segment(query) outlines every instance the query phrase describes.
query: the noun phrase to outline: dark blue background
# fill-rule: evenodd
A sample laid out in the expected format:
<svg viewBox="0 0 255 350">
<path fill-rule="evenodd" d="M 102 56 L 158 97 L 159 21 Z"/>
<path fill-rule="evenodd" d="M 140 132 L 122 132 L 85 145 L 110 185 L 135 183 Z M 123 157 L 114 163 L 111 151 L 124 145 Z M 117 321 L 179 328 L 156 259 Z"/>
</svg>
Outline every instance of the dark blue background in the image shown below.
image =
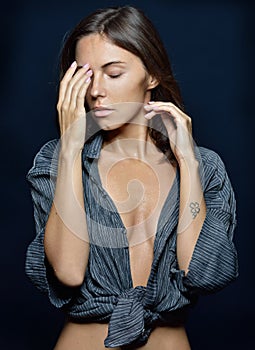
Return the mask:
<svg viewBox="0 0 255 350">
<path fill-rule="evenodd" d="M 254 143 L 254 63 L 255 55 L 254 8 L 249 1 L 166 1 L 158 0 L 153 2 L 147 1 L 131 1 L 127 3 L 142 8 L 157 26 L 169 53 L 175 75 L 181 87 L 187 112 L 193 119 L 194 134 L 197 143 L 217 151 L 224 160 L 235 191 L 238 205 L 238 225 L 235 235 L 235 242 L 239 253 L 240 273 L 238 280 L 219 293 L 202 298 L 192 313 L 188 325 L 188 330 L 193 350 L 250 349 L 254 348 L 254 260 Z M 57 136 L 55 124 L 55 107 L 58 54 L 64 34 L 74 26 L 83 16 L 100 7 L 128 4 L 121 1 L 40 1 L 6 2 L 1 11 L 1 52 L 0 59 L 1 87 L 1 237 L 1 323 L 0 349 L 39 350 L 52 349 L 63 322 L 63 315 L 50 305 L 47 298 L 39 293 L 24 275 L 24 260 L 27 246 L 34 236 L 34 227 L 30 194 L 25 179 L 26 173 L 31 166 L 34 155 L 46 141 Z"/>
</svg>

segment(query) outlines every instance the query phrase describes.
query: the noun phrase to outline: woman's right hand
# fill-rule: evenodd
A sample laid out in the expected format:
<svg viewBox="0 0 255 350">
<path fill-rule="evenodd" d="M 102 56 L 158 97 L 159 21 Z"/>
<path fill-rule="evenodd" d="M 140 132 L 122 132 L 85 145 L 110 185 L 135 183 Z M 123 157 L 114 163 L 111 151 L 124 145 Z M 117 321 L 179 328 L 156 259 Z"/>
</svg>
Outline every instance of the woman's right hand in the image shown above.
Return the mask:
<svg viewBox="0 0 255 350">
<path fill-rule="evenodd" d="M 88 64 L 84 65 L 76 73 L 77 65 L 76 61 L 74 61 L 65 74 L 60 83 L 59 96 L 57 106 L 60 130 L 61 138 L 61 147 L 64 152 L 68 151 L 71 152 L 78 152 L 82 150 L 85 142 L 86 130 L 86 121 L 85 98 L 88 87 L 91 81 L 91 77 L 93 73 Z"/>
<path fill-rule="evenodd" d="M 71 287 L 75 287 L 80 286 L 83 282 L 88 260 L 89 252 L 89 238 L 87 227 L 86 215 L 84 205 L 84 191 L 82 173 L 82 150 L 84 145 L 86 133 L 86 113 L 84 103 L 87 90 L 91 80 L 92 73 L 88 64 L 77 70 L 77 64 L 75 61 L 68 69 L 60 83 L 59 98 L 57 106 L 61 137 L 61 145 L 58 162 L 58 172 L 53 202 L 47 222 L 45 230 L 44 241 L 45 253 L 49 262 L 53 269 L 56 276 L 62 283 Z"/>
</svg>

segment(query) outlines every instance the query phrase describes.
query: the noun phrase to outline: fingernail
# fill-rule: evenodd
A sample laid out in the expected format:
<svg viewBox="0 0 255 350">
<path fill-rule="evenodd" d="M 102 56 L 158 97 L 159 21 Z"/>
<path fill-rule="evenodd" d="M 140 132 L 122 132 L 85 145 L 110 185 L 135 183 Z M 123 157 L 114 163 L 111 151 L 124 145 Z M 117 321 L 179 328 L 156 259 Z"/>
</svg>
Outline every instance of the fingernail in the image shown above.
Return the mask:
<svg viewBox="0 0 255 350">
<path fill-rule="evenodd" d="M 75 60 L 71 65 L 72 68 L 76 66 L 76 65 L 77 64 Z"/>
<path fill-rule="evenodd" d="M 152 104 L 156 102 L 154 101 L 149 101 L 148 104 Z"/>
<path fill-rule="evenodd" d="M 93 74 L 92 70 L 90 70 L 86 72 L 86 75 L 91 76 Z"/>
<path fill-rule="evenodd" d="M 84 66 L 83 64 L 83 68 L 85 68 L 85 69 L 89 67 L 89 64 L 87 62 Z"/>
<path fill-rule="evenodd" d="M 89 83 L 91 80 L 91 78 L 89 76 L 85 81 L 85 83 Z"/>
</svg>

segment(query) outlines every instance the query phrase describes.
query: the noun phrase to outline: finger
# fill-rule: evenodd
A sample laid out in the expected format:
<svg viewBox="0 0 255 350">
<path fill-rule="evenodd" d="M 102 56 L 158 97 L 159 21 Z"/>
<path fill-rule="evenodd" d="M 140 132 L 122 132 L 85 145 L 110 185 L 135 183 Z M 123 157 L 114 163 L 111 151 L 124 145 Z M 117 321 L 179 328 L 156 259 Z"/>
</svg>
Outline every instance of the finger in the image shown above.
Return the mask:
<svg viewBox="0 0 255 350">
<path fill-rule="evenodd" d="M 154 108 L 151 110 L 152 109 L 148 106 L 145 106 L 145 108 L 148 112 L 144 115 L 145 118 L 149 120 L 153 118 L 156 115 L 160 114 L 162 119 L 166 126 L 169 124 L 170 126 L 170 124 L 176 128 L 176 125 L 173 119 L 171 114 L 169 112 L 162 109 Z"/>
<path fill-rule="evenodd" d="M 159 101 L 153 102 L 155 101 L 149 101 L 148 104 L 149 105 L 153 107 L 153 108 L 157 108 L 157 106 L 167 110 L 170 112 L 172 111 L 174 113 L 176 112 L 181 114 L 182 115 L 186 115 L 183 111 L 174 104 L 171 102 L 165 102 Z"/>
<path fill-rule="evenodd" d="M 70 106 L 72 90 L 73 90 L 73 86 L 79 82 L 83 78 L 81 77 L 85 77 L 85 74 L 88 69 L 89 65 L 87 64 L 81 68 L 83 68 L 84 69 L 80 69 L 75 73 L 73 69 L 72 70 L 73 75 L 71 76 L 70 69 L 67 73 L 61 82 L 61 88 L 60 97 L 57 108 L 59 113 L 59 124 L 65 129 L 67 128 L 71 121 L 69 116 L 73 116 L 72 112 L 70 115 L 71 106 Z M 75 107 L 75 102 L 73 107 L 74 109 Z M 76 65 L 76 70 L 77 68 L 77 63 Z M 75 67 L 71 67 L 69 68 L 73 68 Z"/>
<path fill-rule="evenodd" d="M 153 110 L 149 112 L 144 115 L 145 118 L 149 120 L 153 118 L 157 113 Z"/>
<path fill-rule="evenodd" d="M 180 113 L 184 114 L 182 110 L 175 105 L 174 103 L 170 102 L 154 101 L 150 101 L 149 100 L 148 105 L 155 106 L 165 106 L 170 109 L 174 109 Z"/>
<path fill-rule="evenodd" d="M 86 64 L 77 71 L 71 78 L 66 85 L 65 95 L 64 97 L 63 104 L 66 104 L 64 105 L 69 106 L 71 100 L 72 92 L 73 94 L 73 89 L 78 82 L 84 77 L 86 73 L 89 69 L 89 65 L 87 64 Z"/>
<path fill-rule="evenodd" d="M 159 113 L 163 112 L 167 112 L 174 118 L 176 123 L 184 121 L 187 122 L 191 122 L 191 118 L 187 115 L 171 102 L 167 103 L 162 102 L 158 101 L 160 102 L 149 102 L 149 104 L 145 106 L 150 106 L 152 110 L 156 111 Z"/>
<path fill-rule="evenodd" d="M 158 113 L 158 114 L 166 112 L 170 114 L 171 114 L 171 106 L 167 104 L 163 104 L 162 102 L 160 103 L 159 101 L 159 103 L 151 105 L 146 105 L 144 106 L 145 110 L 150 111 L 154 111 Z"/>
<path fill-rule="evenodd" d="M 59 94 L 59 99 L 58 103 L 61 104 L 62 104 L 63 99 L 64 100 L 66 88 L 68 83 L 74 74 L 77 67 L 77 63 L 75 60 L 68 69 L 65 74 L 63 78 L 60 83 Z"/>
<path fill-rule="evenodd" d="M 168 117 L 166 118 L 172 117 L 172 115 L 170 111 L 168 106 L 166 105 L 154 105 L 156 106 L 145 105 L 144 107 L 147 112 L 147 114 L 145 114 L 145 118 L 147 119 L 151 119 L 154 116 L 158 114 L 165 115 Z"/>
<path fill-rule="evenodd" d="M 78 110 L 85 109 L 84 104 L 85 106 L 85 98 L 87 91 L 88 88 L 91 82 L 91 77 L 92 76 L 93 72 L 92 72 L 91 76 L 89 76 L 87 74 L 84 84 L 82 84 L 78 94 L 77 97 L 76 102 L 76 106 Z"/>
<path fill-rule="evenodd" d="M 86 92 L 90 81 L 91 81 L 91 77 L 93 73 L 92 70 L 88 70 L 85 75 L 84 75 L 74 84 L 71 92 L 70 109 L 72 110 L 82 108 L 84 111 L 84 101 Z M 81 101 L 83 98 L 83 103 L 81 106 Z"/>
<path fill-rule="evenodd" d="M 156 105 L 156 103 L 152 105 L 149 105 L 145 106 L 145 109 L 150 110 L 152 110 L 160 112 L 166 112 L 171 113 L 172 109 L 173 110 L 171 105 L 167 104 L 165 104 L 161 102 L 162 103 L 157 103 Z"/>
</svg>

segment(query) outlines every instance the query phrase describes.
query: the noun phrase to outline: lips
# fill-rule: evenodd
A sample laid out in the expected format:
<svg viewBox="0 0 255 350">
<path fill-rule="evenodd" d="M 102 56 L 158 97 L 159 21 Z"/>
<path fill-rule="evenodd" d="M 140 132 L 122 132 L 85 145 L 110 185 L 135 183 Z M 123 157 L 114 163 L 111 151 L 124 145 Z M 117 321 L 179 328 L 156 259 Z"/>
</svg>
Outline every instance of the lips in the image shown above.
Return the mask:
<svg viewBox="0 0 255 350">
<path fill-rule="evenodd" d="M 115 110 L 102 106 L 97 107 L 93 108 L 93 112 L 95 116 L 95 117 L 102 118 L 100 117 L 105 117 L 112 113 Z"/>
</svg>

